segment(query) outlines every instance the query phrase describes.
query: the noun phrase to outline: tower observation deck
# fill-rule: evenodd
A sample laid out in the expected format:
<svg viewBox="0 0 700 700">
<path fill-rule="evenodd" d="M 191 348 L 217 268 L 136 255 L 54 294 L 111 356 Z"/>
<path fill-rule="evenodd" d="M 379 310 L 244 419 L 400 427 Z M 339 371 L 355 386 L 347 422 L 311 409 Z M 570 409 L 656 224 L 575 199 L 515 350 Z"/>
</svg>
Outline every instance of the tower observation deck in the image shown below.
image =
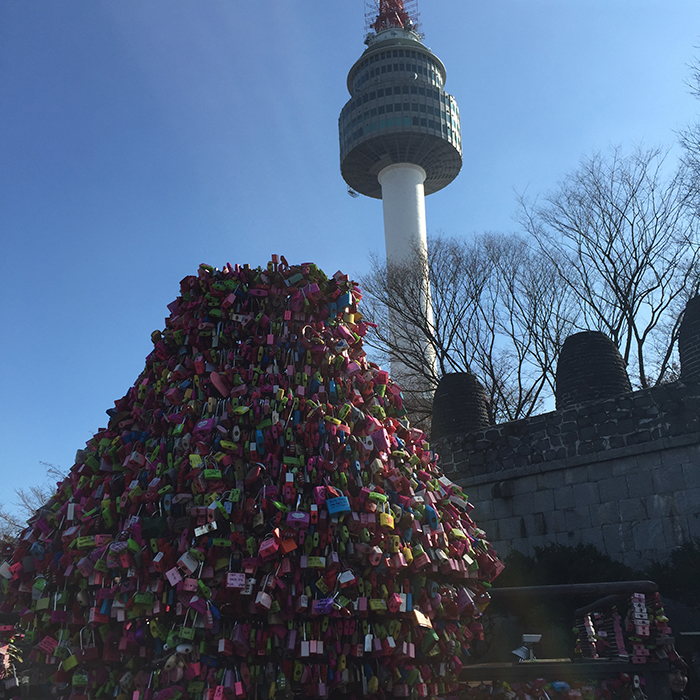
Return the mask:
<svg viewBox="0 0 700 700">
<path fill-rule="evenodd" d="M 424 192 L 430 194 L 443 188 L 455 179 L 462 166 L 460 117 L 455 99 L 444 90 L 446 72 L 444 63 L 423 44 L 401 0 L 380 0 L 378 7 L 379 13 L 366 40 L 367 48 L 348 74 L 347 85 L 351 98 L 341 111 L 339 122 L 341 173 L 350 188 L 369 197 L 382 198 L 382 188 L 377 175 L 391 164 L 410 163 L 419 166 L 425 171 Z"/>
</svg>

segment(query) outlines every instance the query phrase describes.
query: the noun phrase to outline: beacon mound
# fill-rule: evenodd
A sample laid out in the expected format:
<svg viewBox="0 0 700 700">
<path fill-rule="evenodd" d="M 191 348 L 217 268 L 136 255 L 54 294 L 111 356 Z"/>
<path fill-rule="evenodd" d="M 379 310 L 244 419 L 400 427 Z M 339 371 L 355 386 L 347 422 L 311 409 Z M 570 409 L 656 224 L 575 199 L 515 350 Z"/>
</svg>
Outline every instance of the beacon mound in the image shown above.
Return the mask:
<svg viewBox="0 0 700 700">
<path fill-rule="evenodd" d="M 407 423 L 399 386 L 364 354 L 360 287 L 339 272 L 329 278 L 313 264 L 291 265 L 274 255 L 265 269 L 227 264 L 222 271 L 202 264 L 196 276 L 186 276 L 163 329 L 152 334 L 154 346 L 137 381 L 108 413 L 110 420 L 77 454 L 75 464 L 50 501 L 36 513 L 1 567 L 5 611 L 19 611 L 27 654 L 18 672 L 23 683 L 46 687 L 58 698 L 191 699 L 325 697 L 456 697 L 457 678 L 473 639 L 483 636 L 479 616 L 488 601 L 488 585 L 503 566 L 471 517 L 467 495 L 443 475 L 423 433 Z"/>
</svg>

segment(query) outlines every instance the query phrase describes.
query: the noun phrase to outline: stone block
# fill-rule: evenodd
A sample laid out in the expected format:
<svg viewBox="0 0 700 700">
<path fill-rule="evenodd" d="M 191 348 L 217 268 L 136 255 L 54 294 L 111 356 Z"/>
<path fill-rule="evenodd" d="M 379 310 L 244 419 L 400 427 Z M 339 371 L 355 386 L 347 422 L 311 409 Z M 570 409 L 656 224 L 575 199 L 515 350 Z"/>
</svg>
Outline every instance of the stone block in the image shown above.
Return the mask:
<svg viewBox="0 0 700 700">
<path fill-rule="evenodd" d="M 530 512 L 548 512 L 554 509 L 555 505 L 554 504 L 553 490 L 545 490 L 541 491 L 537 491 L 529 497 L 530 503 Z"/>
<path fill-rule="evenodd" d="M 619 501 L 620 515 L 623 522 L 632 524 L 638 522 L 647 520 L 647 513 L 644 501 L 640 498 L 631 498 Z"/>
<path fill-rule="evenodd" d="M 694 444 L 684 447 L 687 451 L 688 463 L 700 464 L 700 444 Z"/>
<path fill-rule="evenodd" d="M 568 546 L 572 546 L 576 545 L 579 541 L 577 532 L 569 531 L 561 532 L 555 534 L 555 539 L 557 544 Z"/>
<path fill-rule="evenodd" d="M 614 559 L 622 559 L 624 555 L 625 550 L 623 534 L 624 525 L 620 524 L 610 524 L 608 525 L 603 525 L 601 529 L 603 537 L 605 552 Z"/>
<path fill-rule="evenodd" d="M 662 522 L 667 549 L 669 551 L 681 545 L 689 539 L 689 530 L 687 520 L 684 516 L 677 516 L 673 517 L 663 518 Z"/>
<path fill-rule="evenodd" d="M 700 513 L 696 513 L 691 515 L 688 515 L 686 520 L 689 534 L 689 538 L 696 538 L 700 537 Z"/>
<path fill-rule="evenodd" d="M 527 475 L 513 480 L 514 482 L 514 494 L 516 495 L 529 494 L 537 490 L 537 477 L 534 475 Z"/>
<path fill-rule="evenodd" d="M 546 522 L 545 524 L 544 519 L 541 513 L 526 513 L 522 518 L 525 536 L 528 538 L 547 534 Z"/>
<path fill-rule="evenodd" d="M 677 513 L 683 515 L 691 515 L 700 512 L 700 488 L 690 488 L 674 493 L 674 501 L 677 508 Z"/>
<path fill-rule="evenodd" d="M 483 483 L 485 484 L 480 484 L 467 489 L 467 493 L 470 501 L 477 505 L 485 501 L 489 501 L 493 500 L 492 492 L 493 484 L 491 483 Z"/>
<path fill-rule="evenodd" d="M 624 456 L 610 462 L 610 473 L 612 477 L 621 476 L 636 472 L 638 471 L 638 466 L 636 458 L 633 456 Z"/>
<path fill-rule="evenodd" d="M 683 470 L 681 465 L 676 464 L 672 466 L 666 466 L 652 471 L 652 480 L 655 493 L 667 493 L 682 490 L 685 486 L 683 474 Z"/>
<path fill-rule="evenodd" d="M 566 531 L 577 531 L 581 529 L 589 528 L 592 526 L 592 522 L 590 514 L 590 510 L 588 506 L 578 506 L 574 508 L 564 511 L 566 520 Z"/>
<path fill-rule="evenodd" d="M 500 534 L 499 521 L 493 520 L 479 520 L 479 528 L 485 531 L 490 542 L 500 539 Z"/>
<path fill-rule="evenodd" d="M 506 540 L 515 540 L 527 537 L 525 530 L 525 525 L 522 517 L 513 517 L 499 520 L 499 530 L 500 538 Z"/>
<path fill-rule="evenodd" d="M 587 482 L 589 483 L 573 484 L 573 493 L 576 506 L 585 506 L 596 503 L 600 503 L 600 496 L 597 483 Z"/>
<path fill-rule="evenodd" d="M 511 499 L 503 500 L 505 499 L 495 499 L 493 502 L 494 516 L 496 519 L 509 518 L 513 516 L 513 500 Z"/>
<path fill-rule="evenodd" d="M 493 501 L 489 500 L 482 500 L 474 504 L 474 518 L 480 527 L 482 520 L 489 520 L 495 518 Z"/>
<path fill-rule="evenodd" d="M 678 507 L 675 498 L 673 494 L 651 494 L 644 499 L 648 519 L 660 519 L 669 516 L 674 515 L 678 513 Z"/>
<path fill-rule="evenodd" d="M 580 530 L 578 534 L 578 538 L 580 542 L 593 544 L 597 548 L 602 551 L 604 548 L 604 542 L 602 530 L 600 527 L 592 527 L 590 528 L 585 528 Z"/>
<path fill-rule="evenodd" d="M 652 438 L 650 430 L 638 430 L 631 434 L 626 437 L 626 445 L 639 445 L 645 443 L 650 442 Z"/>
<path fill-rule="evenodd" d="M 636 459 L 639 470 L 651 470 L 659 468 L 662 464 L 662 458 L 663 452 L 655 451 L 636 455 Z"/>
<path fill-rule="evenodd" d="M 685 486 L 690 489 L 696 488 L 700 487 L 700 457 L 697 461 L 692 462 L 682 465 L 682 468 Z"/>
<path fill-rule="evenodd" d="M 564 485 L 570 485 L 588 482 L 588 476 L 586 466 L 580 466 L 567 469 L 564 472 Z"/>
<path fill-rule="evenodd" d="M 607 461 L 601 463 L 589 464 L 587 467 L 588 481 L 593 482 L 597 482 L 611 477 L 611 463 Z"/>
<path fill-rule="evenodd" d="M 552 511 L 544 513 L 544 516 L 547 528 L 547 533 L 555 533 L 565 531 L 567 530 L 567 523 L 566 512 L 563 510 L 552 510 Z"/>
<path fill-rule="evenodd" d="M 598 488 L 600 495 L 601 502 L 614 501 L 618 501 L 629 497 L 626 479 L 623 477 L 612 477 L 614 478 L 603 479 L 598 481 Z"/>
<path fill-rule="evenodd" d="M 653 493 L 653 485 L 651 471 L 645 470 L 643 471 L 637 471 L 637 473 L 627 475 L 626 480 L 629 497 L 643 497 Z"/>
<path fill-rule="evenodd" d="M 592 524 L 602 527 L 604 525 L 619 523 L 621 519 L 617 501 L 610 501 L 600 504 L 591 504 L 589 507 Z"/>
<path fill-rule="evenodd" d="M 554 490 L 554 500 L 555 508 L 562 509 L 573 508 L 575 504 L 573 492 L 573 487 L 569 485 L 563 486 Z"/>
<path fill-rule="evenodd" d="M 692 446 L 690 449 L 686 446 L 682 446 L 671 449 L 662 451 L 659 455 L 661 464 L 667 468 L 676 466 L 681 464 L 685 464 L 691 461 L 691 454 Z"/>
<path fill-rule="evenodd" d="M 665 551 L 667 547 L 663 524 L 663 520 L 645 520 L 632 526 L 632 532 L 635 549 L 639 552 L 643 554 L 649 550 L 653 552 L 660 552 Z M 644 555 L 649 557 L 649 554 Z"/>
<path fill-rule="evenodd" d="M 557 471 L 545 472 L 537 475 L 537 483 L 538 489 L 554 489 L 564 485 L 564 476 L 563 471 L 559 470 Z"/>
<path fill-rule="evenodd" d="M 533 498 L 534 494 L 524 494 L 520 495 L 517 495 L 512 498 L 513 510 L 513 516 L 523 515 L 527 513 L 532 513 L 534 509 L 533 506 Z"/>
</svg>

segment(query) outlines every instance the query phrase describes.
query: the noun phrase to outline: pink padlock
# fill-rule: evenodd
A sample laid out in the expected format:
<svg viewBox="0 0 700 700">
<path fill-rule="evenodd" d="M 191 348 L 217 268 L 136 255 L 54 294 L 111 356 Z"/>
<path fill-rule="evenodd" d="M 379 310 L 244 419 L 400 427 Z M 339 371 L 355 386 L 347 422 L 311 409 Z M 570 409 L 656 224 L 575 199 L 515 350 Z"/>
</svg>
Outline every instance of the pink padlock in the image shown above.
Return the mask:
<svg viewBox="0 0 700 700">
<path fill-rule="evenodd" d="M 259 555 L 263 562 L 269 561 L 275 557 L 279 549 L 279 544 L 275 538 L 271 537 L 262 541 L 259 547 Z"/>
</svg>

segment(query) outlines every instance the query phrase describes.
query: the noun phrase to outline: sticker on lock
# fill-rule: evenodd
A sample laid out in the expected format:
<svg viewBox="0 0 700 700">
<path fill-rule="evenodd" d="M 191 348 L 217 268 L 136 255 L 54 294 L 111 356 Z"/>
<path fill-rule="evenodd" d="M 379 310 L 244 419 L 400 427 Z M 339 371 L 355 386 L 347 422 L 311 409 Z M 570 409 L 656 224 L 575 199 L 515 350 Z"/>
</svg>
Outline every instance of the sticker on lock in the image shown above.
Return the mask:
<svg viewBox="0 0 700 700">
<path fill-rule="evenodd" d="M 332 516 L 336 516 L 351 512 L 349 500 L 346 496 L 341 496 L 339 497 L 326 499 L 326 506 L 330 515 Z"/>
</svg>

